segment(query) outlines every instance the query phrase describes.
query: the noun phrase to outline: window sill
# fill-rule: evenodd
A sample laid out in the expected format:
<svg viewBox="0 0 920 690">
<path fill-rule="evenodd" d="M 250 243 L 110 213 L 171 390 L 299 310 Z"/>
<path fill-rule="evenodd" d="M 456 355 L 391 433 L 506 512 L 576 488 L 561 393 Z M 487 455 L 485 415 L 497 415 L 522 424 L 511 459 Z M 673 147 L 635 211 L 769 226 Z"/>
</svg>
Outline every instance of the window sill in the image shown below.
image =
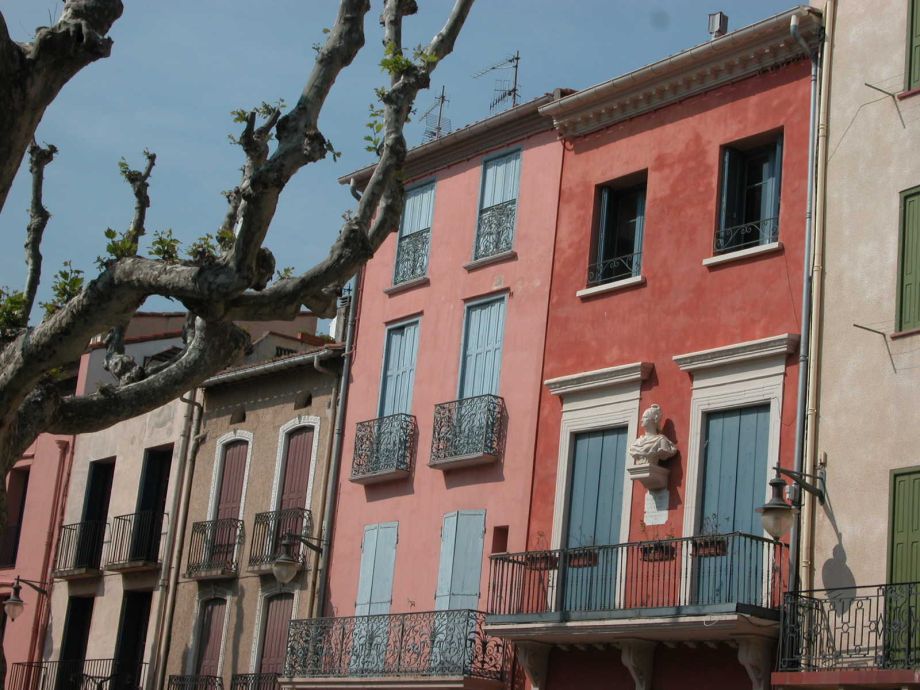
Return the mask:
<svg viewBox="0 0 920 690">
<path fill-rule="evenodd" d="M 766 254 L 781 252 L 783 248 L 782 242 L 774 242 L 711 257 L 703 259 L 702 264 L 707 267 L 717 266 L 723 264 L 742 260 Z"/>
<path fill-rule="evenodd" d="M 898 331 L 890 334 L 889 337 L 891 340 L 895 340 L 912 336 L 916 335 L 920 335 L 920 328 L 911 329 L 902 331 Z"/>
<path fill-rule="evenodd" d="M 489 256 L 474 260 L 464 265 L 464 269 L 470 272 L 489 265 L 517 259 L 517 254 L 514 250 L 510 250 Z"/>
<path fill-rule="evenodd" d="M 904 100 L 913 96 L 920 94 L 920 87 L 915 87 L 915 88 L 902 91 L 896 94 L 897 100 Z"/>
<path fill-rule="evenodd" d="M 645 276 L 639 275 L 595 286 L 576 291 L 576 296 L 583 300 L 599 295 L 617 291 L 631 287 L 644 285 L 646 281 Z"/>
<path fill-rule="evenodd" d="M 423 276 L 412 280 L 385 288 L 384 293 L 388 295 L 398 294 L 418 287 L 426 286 L 430 284 L 430 278 L 427 276 Z"/>
</svg>

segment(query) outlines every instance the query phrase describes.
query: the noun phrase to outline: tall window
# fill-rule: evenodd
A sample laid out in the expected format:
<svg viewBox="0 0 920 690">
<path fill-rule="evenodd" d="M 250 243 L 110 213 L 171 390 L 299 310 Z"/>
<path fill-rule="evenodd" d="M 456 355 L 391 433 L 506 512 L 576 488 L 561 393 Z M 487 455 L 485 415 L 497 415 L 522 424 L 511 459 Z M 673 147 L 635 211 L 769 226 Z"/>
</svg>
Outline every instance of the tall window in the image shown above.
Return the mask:
<svg viewBox="0 0 920 690">
<path fill-rule="evenodd" d="M 461 369 L 460 397 L 465 399 L 485 395 L 494 395 L 498 393 L 503 341 L 505 301 L 504 296 L 500 298 L 473 304 L 467 307 Z"/>
<path fill-rule="evenodd" d="M 898 330 L 907 330 L 920 328 L 920 187 L 902 194 L 900 253 L 898 307 Z"/>
<path fill-rule="evenodd" d="M 485 523 L 485 510 L 467 510 L 449 513 L 444 516 L 441 534 L 441 544 L 436 599 L 436 610 L 468 609 L 477 610 L 479 601 L 481 569 Z"/>
<path fill-rule="evenodd" d="M 519 186 L 520 162 L 520 151 L 515 152 L 485 161 L 483 167 L 481 196 L 474 259 L 480 259 L 511 251 L 515 223 L 516 209 Z"/>
<path fill-rule="evenodd" d="M 8 473 L 7 488 L 8 521 L 0 539 L 0 567 L 11 567 L 15 565 L 23 519 L 30 471 L 28 468 L 12 470 Z"/>
<path fill-rule="evenodd" d="M 380 416 L 385 417 L 396 414 L 410 414 L 418 341 L 418 322 L 415 321 L 388 329 L 380 403 Z"/>
<path fill-rule="evenodd" d="M 908 11 L 907 67 L 906 72 L 906 89 L 920 88 L 920 0 L 910 0 Z"/>
<path fill-rule="evenodd" d="M 733 146 L 723 148 L 720 220 L 714 243 L 714 254 L 721 254 L 772 243 L 778 241 L 778 231 L 782 153 L 782 136 L 766 144 L 751 146 Z"/>
<path fill-rule="evenodd" d="M 427 275 L 433 210 L 434 190 L 435 186 L 433 182 L 408 190 L 399 235 L 393 283 L 397 285 L 421 278 Z"/>
<path fill-rule="evenodd" d="M 598 285 L 640 275 L 645 209 L 646 183 L 625 188 L 605 186 L 600 189 L 600 207 L 599 222 L 595 233 L 593 261 L 588 270 L 588 286 Z"/>
</svg>

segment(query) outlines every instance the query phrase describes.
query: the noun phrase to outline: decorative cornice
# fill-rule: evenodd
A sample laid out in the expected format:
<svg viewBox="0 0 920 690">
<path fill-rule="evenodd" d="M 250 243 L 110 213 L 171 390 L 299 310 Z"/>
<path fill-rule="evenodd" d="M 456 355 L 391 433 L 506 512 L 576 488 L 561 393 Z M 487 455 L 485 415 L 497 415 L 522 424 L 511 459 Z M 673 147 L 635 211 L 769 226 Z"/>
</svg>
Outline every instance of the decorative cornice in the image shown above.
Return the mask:
<svg viewBox="0 0 920 690">
<path fill-rule="evenodd" d="M 638 383 L 647 378 L 655 366 L 647 361 L 634 363 L 558 377 L 544 381 L 551 394 L 562 396 L 573 393 L 631 383 Z"/>
<path fill-rule="evenodd" d="M 727 84 L 735 82 L 772 68 L 807 57 L 806 53 L 790 32 L 791 17 L 798 17 L 800 34 L 813 50 L 819 45 L 821 34 L 821 13 L 812 7 L 800 6 L 634 71 L 542 106 L 539 112 L 553 118 L 554 125 L 564 137 L 580 136 Z"/>
<path fill-rule="evenodd" d="M 796 350 L 799 340 L 799 335 L 786 333 L 777 336 L 734 344 L 717 348 L 673 356 L 674 361 L 683 371 L 692 371 L 759 359 L 774 356 L 790 354 Z"/>
</svg>

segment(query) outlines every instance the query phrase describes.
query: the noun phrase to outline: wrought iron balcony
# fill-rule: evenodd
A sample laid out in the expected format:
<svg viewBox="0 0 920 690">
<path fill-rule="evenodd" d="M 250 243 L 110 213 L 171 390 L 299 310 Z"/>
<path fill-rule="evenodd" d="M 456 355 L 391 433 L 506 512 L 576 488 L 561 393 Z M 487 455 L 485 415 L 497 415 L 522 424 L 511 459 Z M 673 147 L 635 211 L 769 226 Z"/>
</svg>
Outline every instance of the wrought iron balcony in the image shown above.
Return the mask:
<svg viewBox="0 0 920 690">
<path fill-rule="evenodd" d="M 8 523 L 0 535 L 0 568 L 7 568 L 15 566 L 17 557 L 21 525 L 14 523 Z"/>
<path fill-rule="evenodd" d="M 851 669 L 916 669 L 920 664 L 920 583 L 910 583 L 855 587 L 787 593 L 784 598 L 779 663 L 779 671 L 825 671 Z"/>
<path fill-rule="evenodd" d="M 431 232 L 430 227 L 398 238 L 396 264 L 393 283 L 398 285 L 422 278 L 427 275 L 430 246 L 430 238 Z"/>
<path fill-rule="evenodd" d="M 258 513 L 255 517 L 248 567 L 256 569 L 269 569 L 276 558 L 282 552 L 282 542 L 285 536 L 290 534 L 308 537 L 313 535 L 313 523 L 311 511 L 304 509 L 295 508 Z M 302 565 L 306 562 L 307 548 L 299 541 L 291 546 L 291 556 Z"/>
<path fill-rule="evenodd" d="M 414 460 L 417 434 L 417 426 L 415 416 L 406 414 L 397 414 L 358 423 L 356 429 L 355 447 L 351 475 L 351 480 L 357 483 L 370 484 L 408 476 L 411 471 Z"/>
<path fill-rule="evenodd" d="M 72 661 L 51 661 L 15 663 L 11 665 L 7 677 L 6 686 L 7 690 L 143 690 L 146 674 L 147 664 L 143 663 L 130 664 L 114 659 L 88 659 Z"/>
<path fill-rule="evenodd" d="M 236 674 L 232 676 L 231 685 L 231 690 L 276 690 L 279 686 L 278 679 L 280 674 L 274 673 L 258 673 L 254 674 Z M 194 690 L 205 690 L 203 689 L 195 688 Z"/>
<path fill-rule="evenodd" d="M 107 524 L 101 521 L 89 521 L 61 526 L 61 529 L 53 576 L 62 579 L 72 579 L 94 576 L 100 574 L 100 565 Z"/>
<path fill-rule="evenodd" d="M 503 398 L 492 395 L 483 395 L 440 404 L 435 407 L 430 466 L 445 469 L 493 462 L 501 457 L 504 449 L 506 426 L 506 413 Z"/>
<path fill-rule="evenodd" d="M 618 256 L 589 265 L 587 279 L 587 285 L 591 287 L 641 275 L 641 252 L 635 253 Z"/>
<path fill-rule="evenodd" d="M 564 620 L 570 617 L 603 619 L 634 616 L 637 609 L 659 609 L 659 615 L 693 615 L 719 611 L 756 610 L 770 618 L 777 618 L 785 585 L 783 569 L 786 545 L 742 532 L 599 546 L 495 555 L 491 557 L 489 604 L 490 622 L 534 618 Z"/>
<path fill-rule="evenodd" d="M 187 565 L 187 577 L 198 579 L 226 578 L 237 576 L 239 569 L 239 554 L 244 535 L 243 521 L 228 518 L 193 523 Z"/>
<path fill-rule="evenodd" d="M 168 682 L 168 690 L 223 690 L 223 681 L 220 676 L 202 675 L 170 675 Z"/>
<path fill-rule="evenodd" d="M 511 250 L 515 223 L 517 199 L 494 205 L 480 210 L 479 216 L 474 255 L 475 260 L 491 257 Z"/>
<path fill-rule="evenodd" d="M 499 681 L 504 679 L 511 655 L 501 640 L 485 633 L 483 629 L 485 614 L 470 610 L 447 610 L 443 611 L 302 620 L 291 621 L 285 672 L 286 678 L 419 676 L 426 677 L 467 677 Z"/>
<path fill-rule="evenodd" d="M 777 242 L 778 238 L 778 218 L 765 218 L 753 222 L 717 229 L 714 239 L 713 252 L 717 255 Z"/>
<path fill-rule="evenodd" d="M 143 511 L 137 513 L 114 517 L 112 523 L 111 541 L 106 566 L 107 570 L 128 571 L 150 569 L 158 567 L 161 561 L 160 546 L 165 514 L 155 511 Z"/>
</svg>

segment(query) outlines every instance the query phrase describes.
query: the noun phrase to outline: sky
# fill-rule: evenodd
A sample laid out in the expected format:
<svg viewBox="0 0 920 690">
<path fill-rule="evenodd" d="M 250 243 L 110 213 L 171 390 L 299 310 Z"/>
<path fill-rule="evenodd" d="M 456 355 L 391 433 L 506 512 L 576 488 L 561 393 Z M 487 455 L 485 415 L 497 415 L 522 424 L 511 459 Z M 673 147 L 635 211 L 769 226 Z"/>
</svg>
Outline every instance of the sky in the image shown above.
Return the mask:
<svg viewBox="0 0 920 690">
<path fill-rule="evenodd" d="M 170 229 L 187 245 L 202 234 L 215 232 L 227 209 L 221 192 L 238 184 L 242 153 L 227 137 L 239 132 L 230 111 L 280 99 L 294 103 L 312 66 L 313 45 L 324 40 L 323 29 L 333 23 L 338 2 L 328 0 L 125 0 L 125 13 L 109 33 L 115 41 L 111 56 L 87 67 L 70 82 L 46 112 L 37 132 L 38 141 L 56 145 L 60 151 L 46 171 L 44 198 L 52 217 L 45 232 L 43 281 L 38 301 L 47 299 L 52 275 L 67 260 L 94 276 L 94 258 L 104 253 L 104 229 L 124 230 L 130 222 L 134 198 L 117 171 L 120 157 L 140 168 L 145 147 L 158 154 L 151 181 L 147 231 Z M 707 13 L 721 10 L 728 14 L 730 32 L 794 6 L 779 0 L 477 0 L 452 53 L 434 72 L 430 91 L 421 92 L 416 102 L 419 116 L 432 106 L 443 85 L 449 100 L 445 114 L 455 129 L 489 116 L 496 80 L 511 78 L 508 70 L 492 71 L 476 79 L 474 75 L 520 51 L 520 87 L 526 101 L 558 87 L 585 88 L 708 40 Z M 342 155 L 336 163 L 330 158 L 302 169 L 286 187 L 266 241 L 278 264 L 302 271 L 325 256 L 354 200 L 336 179 L 373 161 L 363 139 L 374 88 L 386 82 L 379 66 L 382 49 L 378 21 L 382 0 L 372 0 L 365 48 L 336 82 L 320 117 L 320 129 Z M 0 286 L 21 290 L 25 275 L 23 243 L 28 215 L 30 181 L 26 161 L 0 216 Z M 37 26 L 48 25 L 59 14 L 62 0 L 2 0 L 0 7 L 14 40 L 29 40 Z M 449 0 L 419 0 L 420 13 L 405 20 L 404 35 L 407 47 L 429 42 L 451 10 Z M 406 130 L 410 147 L 423 142 L 424 122 L 418 117 Z M 181 309 L 159 297 L 144 306 L 151 309 Z"/>
</svg>

